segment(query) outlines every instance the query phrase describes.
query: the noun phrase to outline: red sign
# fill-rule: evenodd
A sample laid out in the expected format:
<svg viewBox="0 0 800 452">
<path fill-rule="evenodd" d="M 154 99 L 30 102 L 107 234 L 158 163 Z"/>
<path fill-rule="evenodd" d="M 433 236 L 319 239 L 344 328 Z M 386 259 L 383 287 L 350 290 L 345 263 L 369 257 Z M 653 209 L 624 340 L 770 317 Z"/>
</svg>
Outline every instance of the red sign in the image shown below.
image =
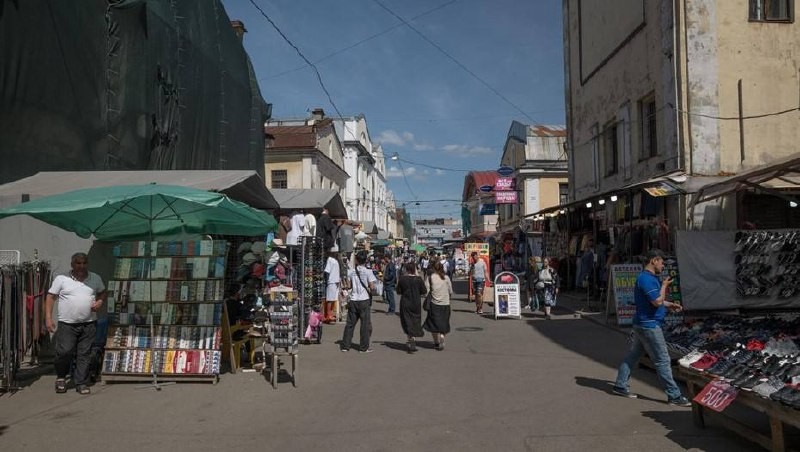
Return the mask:
<svg viewBox="0 0 800 452">
<path fill-rule="evenodd" d="M 726 382 L 719 380 L 713 380 L 704 387 L 703 390 L 694 397 L 693 401 L 717 412 L 721 412 L 735 400 L 739 391 Z"/>
<path fill-rule="evenodd" d="M 509 190 L 513 190 L 514 184 L 514 178 L 503 178 L 505 177 L 496 179 L 495 188 L 496 191 Z"/>
<path fill-rule="evenodd" d="M 495 204 L 513 204 L 517 203 L 517 191 L 496 191 L 495 194 Z"/>
</svg>

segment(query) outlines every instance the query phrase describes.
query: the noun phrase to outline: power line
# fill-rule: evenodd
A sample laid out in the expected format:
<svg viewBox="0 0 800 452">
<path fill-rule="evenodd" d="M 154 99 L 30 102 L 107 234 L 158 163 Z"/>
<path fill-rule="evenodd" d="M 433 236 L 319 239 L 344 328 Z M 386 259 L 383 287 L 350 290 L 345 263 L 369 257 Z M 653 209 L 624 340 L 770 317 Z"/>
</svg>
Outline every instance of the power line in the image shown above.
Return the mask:
<svg viewBox="0 0 800 452">
<path fill-rule="evenodd" d="M 343 121 L 343 117 L 333 100 L 323 81 L 320 73 L 315 64 L 310 61 L 302 52 L 283 32 L 259 5 L 253 0 L 249 0 L 249 1 L 273 27 L 279 34 L 296 52 L 309 66 L 313 68 L 319 83 L 322 89 L 325 93 L 331 105 Z"/>
<path fill-rule="evenodd" d="M 428 168 L 442 171 L 457 172 L 470 172 L 474 170 L 470 169 L 461 169 L 447 168 L 430 165 L 411 161 L 398 157 L 396 158 L 391 158 L 392 161 L 405 162 L 411 164 L 420 166 Z"/>
<path fill-rule="evenodd" d="M 414 193 L 413 189 L 412 189 L 407 177 L 406 172 L 403 167 L 401 162 L 398 162 L 400 167 L 401 173 L 403 177 L 403 179 L 410 193 L 415 199 L 419 197 Z"/>
<path fill-rule="evenodd" d="M 767 117 L 778 116 L 796 111 L 800 111 L 800 107 L 796 107 L 780 111 L 755 115 L 739 117 L 740 116 L 723 117 L 699 113 L 695 113 L 690 111 L 675 108 L 671 103 L 665 104 L 683 114 L 719 120 L 741 120 L 758 119 Z"/>
<path fill-rule="evenodd" d="M 360 45 L 383 35 L 395 29 L 403 26 L 404 24 L 400 23 L 363 39 L 341 49 L 335 51 L 322 57 L 315 61 L 315 64 L 319 63 Z M 457 1 L 458 0 L 452 0 L 426 11 L 411 18 L 412 21 L 439 10 Z M 307 65 L 301 66 L 259 79 L 261 81 L 279 77 L 308 67 L 308 63 Z"/>
<path fill-rule="evenodd" d="M 400 16 L 387 7 L 378 0 L 372 0 L 382 8 L 402 22 L 410 29 L 452 61 L 462 69 L 482 84 L 500 98 L 531 121 L 536 125 L 539 123 L 535 120 L 519 107 L 487 82 L 476 74 L 438 45 Z"/>
</svg>

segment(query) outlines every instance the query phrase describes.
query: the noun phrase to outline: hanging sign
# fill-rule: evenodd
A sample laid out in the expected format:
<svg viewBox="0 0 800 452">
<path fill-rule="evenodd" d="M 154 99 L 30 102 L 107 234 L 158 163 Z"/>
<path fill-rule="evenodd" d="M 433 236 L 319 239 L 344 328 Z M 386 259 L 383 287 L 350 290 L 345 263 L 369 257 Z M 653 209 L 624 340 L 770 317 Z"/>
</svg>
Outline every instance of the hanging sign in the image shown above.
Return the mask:
<svg viewBox="0 0 800 452">
<path fill-rule="evenodd" d="M 627 264 L 623 265 L 615 265 L 611 266 L 611 279 L 616 311 L 616 316 L 618 325 L 631 325 L 636 309 L 634 298 L 634 291 L 636 280 L 643 268 L 640 264 Z"/>
<path fill-rule="evenodd" d="M 512 168 L 508 166 L 501 166 L 501 167 L 496 170 L 496 171 L 500 176 L 505 177 L 511 176 L 514 172 L 515 170 Z"/>
<path fill-rule="evenodd" d="M 495 277 L 494 290 L 494 318 L 509 317 L 521 318 L 521 308 L 520 299 L 521 297 L 519 279 L 513 272 L 502 272 Z"/>
<path fill-rule="evenodd" d="M 674 195 L 680 193 L 680 190 L 673 186 L 665 182 L 661 182 L 654 185 L 643 188 L 647 193 L 654 197 L 658 197 Z"/>
<path fill-rule="evenodd" d="M 484 256 L 489 257 L 489 243 L 464 243 L 464 253 L 468 256 L 470 256 L 472 252 L 477 252 L 479 256 Z"/>
<path fill-rule="evenodd" d="M 502 177 L 497 179 L 494 188 L 499 191 L 506 190 L 514 190 L 514 179 L 509 177 Z"/>
<path fill-rule="evenodd" d="M 680 281 L 678 269 L 678 263 L 676 257 L 664 257 L 664 269 L 659 278 L 662 282 L 667 278 L 673 279 L 668 289 L 666 300 L 671 302 L 682 305 L 682 297 L 680 289 Z M 673 312 L 669 311 L 665 319 L 665 324 L 668 325 L 683 323 L 683 313 Z"/>
<path fill-rule="evenodd" d="M 494 188 L 490 185 L 481 185 L 478 190 L 486 193 L 491 192 Z"/>
<path fill-rule="evenodd" d="M 719 380 L 713 380 L 705 386 L 702 391 L 695 396 L 693 401 L 717 412 L 721 412 L 735 400 L 738 394 L 738 390 L 725 381 Z"/>
<path fill-rule="evenodd" d="M 495 193 L 495 204 L 516 204 L 518 199 L 516 191 L 499 191 Z"/>
<path fill-rule="evenodd" d="M 479 214 L 482 215 L 495 215 L 496 213 L 496 204 L 481 204 L 480 207 Z"/>
</svg>

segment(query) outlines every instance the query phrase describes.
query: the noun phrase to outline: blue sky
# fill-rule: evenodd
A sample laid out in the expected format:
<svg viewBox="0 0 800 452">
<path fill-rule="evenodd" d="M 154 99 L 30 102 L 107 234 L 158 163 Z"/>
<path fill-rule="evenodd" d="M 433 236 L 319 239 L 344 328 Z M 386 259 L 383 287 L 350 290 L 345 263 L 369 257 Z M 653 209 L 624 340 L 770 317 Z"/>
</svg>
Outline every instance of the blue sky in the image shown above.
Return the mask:
<svg viewBox="0 0 800 452">
<path fill-rule="evenodd" d="M 415 217 L 460 216 L 460 202 L 421 202 L 418 207 L 413 200 L 460 199 L 465 173 L 449 169 L 485 170 L 497 168 L 511 120 L 527 123 L 564 124 L 564 91 L 561 1 L 545 0 L 378 0 L 468 69 L 464 70 L 373 0 L 254 0 L 318 69 L 330 95 L 342 115 L 365 114 L 372 140 L 381 142 L 387 157 L 396 152 L 406 162 L 387 161 L 389 186 L 399 203 L 410 201 L 408 208 Z M 230 18 L 244 21 L 247 31 L 244 43 L 254 65 L 265 101 L 273 104 L 273 118 L 306 117 L 311 109 L 321 106 L 329 116 L 336 113 L 311 70 L 248 0 L 222 0 Z M 471 71 L 492 88 L 488 88 L 467 72 Z M 528 118 L 501 97 L 525 112 Z M 438 170 L 420 164 L 448 169 Z"/>
</svg>

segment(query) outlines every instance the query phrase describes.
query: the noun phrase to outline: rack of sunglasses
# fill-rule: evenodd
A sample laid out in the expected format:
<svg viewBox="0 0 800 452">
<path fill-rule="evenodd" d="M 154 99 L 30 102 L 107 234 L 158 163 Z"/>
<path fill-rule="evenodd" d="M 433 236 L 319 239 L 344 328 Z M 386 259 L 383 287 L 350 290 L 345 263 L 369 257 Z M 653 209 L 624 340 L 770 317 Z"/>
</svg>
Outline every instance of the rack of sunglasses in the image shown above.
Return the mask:
<svg viewBox="0 0 800 452">
<path fill-rule="evenodd" d="M 226 260 L 228 245 L 224 240 L 153 241 L 123 242 L 114 247 L 115 267 L 113 276 L 108 285 L 108 315 L 110 324 L 102 368 L 102 380 L 107 381 L 149 381 L 156 374 L 160 380 L 183 381 L 217 381 L 221 363 L 222 331 Z"/>
<path fill-rule="evenodd" d="M 288 353 L 293 353 L 297 351 L 298 345 L 298 332 L 299 308 L 294 291 L 282 291 L 274 289 L 269 292 L 270 301 L 268 310 L 269 314 L 269 346 L 268 353 L 274 353 L 280 351 L 284 351 Z"/>
<path fill-rule="evenodd" d="M 295 287 L 299 287 L 300 305 L 300 313 L 297 332 L 301 336 L 305 330 L 305 322 L 311 312 L 314 308 L 320 309 L 324 301 L 325 293 L 324 266 L 326 258 L 322 239 L 317 237 L 301 237 L 301 244 L 298 280 Z"/>
</svg>

